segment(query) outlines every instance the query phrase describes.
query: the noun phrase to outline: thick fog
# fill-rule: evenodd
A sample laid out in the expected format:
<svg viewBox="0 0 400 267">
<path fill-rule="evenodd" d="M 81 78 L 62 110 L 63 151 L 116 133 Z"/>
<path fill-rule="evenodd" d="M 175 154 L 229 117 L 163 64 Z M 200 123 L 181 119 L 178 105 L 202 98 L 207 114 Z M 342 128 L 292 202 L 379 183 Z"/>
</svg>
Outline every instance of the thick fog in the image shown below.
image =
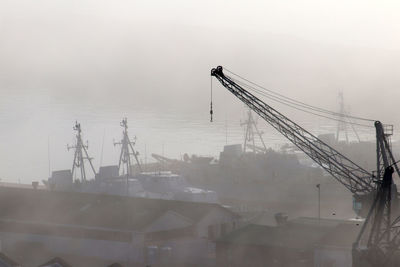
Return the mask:
<svg viewBox="0 0 400 267">
<path fill-rule="evenodd" d="M 52 168 L 70 168 L 72 155 L 66 151 L 66 143 L 73 142 L 72 126 L 75 120 L 81 121 L 85 139 L 89 139 L 90 151 L 98 167 L 104 134 L 105 151 L 103 163 L 112 164 L 117 160 L 118 150 L 113 148 L 111 140 L 120 138 L 119 120 L 124 116 L 129 117 L 132 135 L 138 136 L 138 148 L 144 157 L 145 144 L 148 153 L 163 153 L 175 158 L 184 153 L 217 155 L 226 141 L 226 124 L 233 143 L 242 139 L 238 123 L 243 116 L 243 105 L 214 80 L 214 101 L 215 123 L 209 124 L 210 79 L 209 72 L 212 67 L 221 65 L 257 83 L 304 102 L 333 110 L 338 108 L 337 95 L 340 90 L 344 92 L 346 104 L 352 113 L 394 124 L 398 123 L 395 109 L 400 95 L 398 89 L 400 79 L 397 73 L 400 55 L 398 48 L 400 44 L 398 6 L 397 2 L 333 1 L 269 1 L 200 1 L 4 1 L 0 1 L 0 111 L 1 132 L 0 157 L 3 164 L 0 175 L 4 179 L 16 181 L 20 178 L 26 182 L 48 176 L 48 145 L 50 149 Z M 305 122 L 312 120 L 283 107 L 276 106 L 286 114 Z M 198 141 L 203 145 L 192 145 Z"/>
<path fill-rule="evenodd" d="M 6 254 L 28 267 L 35 266 L 55 256 L 67 256 L 74 266 L 106 266 L 118 260 L 128 266 L 272 266 L 351 266 L 370 231 L 387 234 L 380 228 L 363 227 L 365 235 L 353 246 L 375 192 L 375 176 L 369 175 L 376 169 L 375 120 L 394 125 L 393 154 L 398 157 L 400 120 L 397 115 L 400 81 L 400 3 L 393 1 L 319 1 L 169 0 L 128 1 L 82 0 L 0 0 L 0 253 L 0 263 Z M 251 119 L 247 107 L 210 75 L 211 69 L 219 65 L 255 83 L 298 102 L 308 113 L 301 112 L 270 97 L 260 98 L 323 140 L 310 137 L 302 146 L 312 157 L 323 156 L 319 166 L 287 141 L 284 137 L 255 114 L 255 124 L 244 122 Z M 85 164 L 88 181 L 68 170 L 82 165 L 73 163 L 73 146 L 77 140 L 74 126 L 82 129 L 83 144 L 87 146 L 96 174 Z M 388 204 L 391 200 L 391 169 L 386 169 L 379 193 L 386 194 L 375 207 L 386 209 L 377 220 L 384 218 L 389 222 L 399 212 Z M 364 118 L 362 127 L 353 123 L 355 131 L 347 124 L 348 137 L 334 138 L 345 127 L 337 121 L 350 119 L 328 111 L 345 113 Z M 244 143 L 245 135 L 252 131 L 256 123 L 265 143 Z M 314 106 L 325 109 L 325 115 L 336 116 L 334 121 L 311 113 L 322 111 Z M 125 152 L 119 147 L 124 129 L 125 146 Z M 126 160 L 134 155 L 138 152 L 138 162 Z M 213 105 L 213 122 L 210 122 L 210 101 Z M 338 154 L 325 145 L 336 146 Z M 100 261 L 90 265 L 84 259 Z M 129 148 L 128 134 L 134 146 Z M 344 159 L 339 153 L 347 155 L 351 160 Z"/>
</svg>

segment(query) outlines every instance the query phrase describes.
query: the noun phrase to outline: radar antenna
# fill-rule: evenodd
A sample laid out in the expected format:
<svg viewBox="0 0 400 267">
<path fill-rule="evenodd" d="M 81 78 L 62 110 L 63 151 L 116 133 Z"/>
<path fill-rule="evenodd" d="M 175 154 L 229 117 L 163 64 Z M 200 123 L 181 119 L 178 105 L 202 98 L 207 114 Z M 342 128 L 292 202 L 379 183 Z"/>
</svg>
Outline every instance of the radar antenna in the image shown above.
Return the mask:
<svg viewBox="0 0 400 267">
<path fill-rule="evenodd" d="M 134 150 L 133 145 L 134 147 L 136 140 L 136 136 L 132 142 L 130 139 L 128 133 L 128 125 L 127 118 L 123 118 L 121 122 L 120 121 L 120 126 L 123 127 L 123 136 L 121 141 L 119 142 L 114 142 L 114 146 L 119 145 L 121 145 L 121 150 L 119 159 L 118 170 L 121 175 L 125 175 L 132 176 L 132 161 L 131 156 L 133 156 L 134 157 L 140 172 L 142 172 L 141 164 L 140 163 L 138 157 L 139 153 L 138 152 Z"/>
<path fill-rule="evenodd" d="M 76 169 L 80 169 L 80 176 L 81 182 L 85 182 L 87 181 L 86 177 L 85 164 L 85 159 L 86 161 L 87 159 L 95 177 L 96 173 L 96 172 L 93 166 L 92 161 L 93 158 L 89 157 L 87 150 L 88 148 L 88 143 L 86 140 L 86 144 L 83 143 L 82 138 L 82 132 L 80 122 L 79 124 L 76 120 L 74 127 L 73 125 L 73 130 L 76 131 L 76 142 L 73 146 L 67 145 L 67 150 L 74 149 L 74 157 L 72 169 L 72 176 L 76 178 L 77 174 L 77 173 Z"/>
<path fill-rule="evenodd" d="M 263 132 L 259 130 L 257 126 L 257 122 L 254 120 L 253 115 L 250 109 L 248 111 L 248 116 L 246 121 L 240 123 L 241 126 L 245 126 L 244 149 L 243 147 L 244 152 L 246 152 L 246 148 L 248 147 L 252 149 L 254 153 L 259 152 L 266 152 L 267 150 L 266 146 L 262 137 Z M 259 138 L 261 142 L 262 146 L 263 147 L 256 146 L 256 142 L 255 141 L 256 137 L 256 133 Z"/>
</svg>

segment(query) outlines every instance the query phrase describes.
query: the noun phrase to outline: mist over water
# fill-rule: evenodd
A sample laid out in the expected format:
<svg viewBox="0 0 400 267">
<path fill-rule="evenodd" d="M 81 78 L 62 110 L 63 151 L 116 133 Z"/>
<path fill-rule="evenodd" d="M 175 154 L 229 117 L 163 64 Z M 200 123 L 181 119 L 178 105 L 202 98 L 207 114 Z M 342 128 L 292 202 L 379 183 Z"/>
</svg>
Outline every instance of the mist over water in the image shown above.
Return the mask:
<svg viewBox="0 0 400 267">
<path fill-rule="evenodd" d="M 48 177 L 48 147 L 49 145 L 51 170 L 71 168 L 72 154 L 66 150 L 66 143 L 72 144 L 74 135 L 72 127 L 76 119 L 81 122 L 85 139 L 89 140 L 89 152 L 97 169 L 100 163 L 104 135 L 103 165 L 116 164 L 119 150 L 111 143 L 121 137 L 119 122 L 123 117 L 128 117 L 131 136 L 137 136 L 137 148 L 143 161 L 151 160 L 150 153 L 156 153 L 179 159 L 184 153 L 217 156 L 228 138 L 228 143 L 242 143 L 243 130 L 239 125 L 240 119 L 244 119 L 244 106 L 214 80 L 214 123 L 209 123 L 210 83 L 210 68 L 222 65 L 259 84 L 306 103 L 337 111 L 337 93 L 343 90 L 350 113 L 395 124 L 399 122 L 397 114 L 393 111 L 399 99 L 398 52 L 396 34 L 388 35 L 377 26 L 365 35 L 360 30 L 351 39 L 347 33 L 359 24 L 353 24 L 354 14 L 344 13 L 341 23 L 333 25 L 319 3 L 308 3 L 312 8 L 298 7 L 301 12 L 297 14 L 293 8 L 289 12 L 284 4 L 257 4 L 259 11 L 271 12 L 270 16 L 257 12 L 251 21 L 246 19 L 253 9 L 244 4 L 231 4 L 225 14 L 217 11 L 216 7 L 226 7 L 223 2 L 206 2 L 202 5 L 175 3 L 184 9 L 173 9 L 173 5 L 122 2 L 114 5 L 101 1 L 95 3 L 88 1 L 67 3 L 42 1 L 33 4 L 28 1 L 3 1 L 0 22 L 0 120 L 1 126 L 0 158 L 3 165 L 0 174 L 2 180 L 27 182 Z M 272 103 L 270 104 L 315 134 L 333 132 L 336 123 L 314 118 Z M 276 148 L 286 141 L 274 130 L 260 122 L 268 147 Z M 356 17 L 368 24 L 368 15 L 378 10 L 370 2 L 366 7 L 366 13 Z M 324 27 L 309 27 L 314 20 L 322 23 L 331 32 L 320 32 Z M 374 130 L 363 129 L 368 140 Z M 311 20 L 302 20 L 304 11 Z M 393 30 L 397 24 L 391 24 L 387 31 Z M 346 4 L 346 8 L 358 10 L 356 5 L 351 7 Z M 375 42 L 364 42 L 368 36 Z M 294 17 L 287 21 L 287 12 Z M 230 12 L 241 15 L 231 17 Z"/>
<path fill-rule="evenodd" d="M 34 266 L 56 256 L 73 261 L 72 266 L 106 266 L 117 261 L 126 266 L 227 266 L 355 266 L 361 256 L 368 260 L 388 252 L 387 248 L 400 242 L 387 242 L 385 227 L 392 227 L 398 240 L 396 224 L 389 222 L 399 214 L 392 200 L 395 193 L 388 167 L 380 184 L 374 173 L 379 146 L 375 145 L 375 120 L 394 125 L 392 153 L 399 159 L 400 121 L 397 108 L 400 97 L 400 4 L 394 1 L 290 0 L 269 1 L 217 0 L 190 1 L 184 0 L 111 1 L 97 0 L 0 0 L 0 259 L 6 255 L 27 267 Z M 243 144 L 248 109 L 210 74 L 210 69 L 223 65 L 225 75 L 244 82 L 243 87 L 252 92 L 259 90 L 259 98 L 314 135 L 327 134 L 320 139 L 347 156 L 349 161 L 325 145 L 310 138 L 304 143 L 315 162 L 294 150 L 285 138 L 262 119 L 254 114 L 268 149 L 265 153 L 242 153 L 234 145 L 220 154 L 226 144 Z M 125 154 L 116 143 L 121 141 L 123 130 L 120 123 L 126 117 L 128 121 L 128 133 L 144 169 L 156 172 L 136 174 L 130 167 L 130 160 L 121 168 L 106 168 L 95 177 L 86 164 L 87 181 L 81 182 L 68 171 L 50 174 L 54 171 L 83 167 L 80 162 L 73 162 L 76 133 L 73 128 L 76 122 L 80 123 L 83 138 L 96 171 L 102 166 L 117 165 L 119 158 L 128 159 L 133 155 L 125 135 Z M 358 117 L 346 124 L 350 143 L 334 140 L 339 122 L 322 116 L 350 119 L 329 111 L 344 113 Z M 357 235 L 375 230 L 377 234 L 374 242 L 383 242 L 383 246 L 354 244 Z M 367 213 L 375 191 L 385 195 L 371 211 Z M 151 153 L 180 160 L 157 164 Z M 371 213 L 378 227 L 369 227 L 362 218 Z M 208 165 L 207 158 L 187 158 L 185 154 L 212 157 L 220 160 Z M 340 107 L 338 94 L 343 92 L 345 113 Z M 210 123 L 210 102 L 215 115 Z M 44 182 L 38 189 L 32 181 Z M 168 170 L 172 173 L 157 173 L 158 169 Z M 355 127 L 361 143 L 353 132 L 351 126 Z M 262 86 L 255 90 L 251 81 Z M 304 142 L 294 135 L 294 142 Z M 28 184 L 20 186 L 2 182 Z M 400 184 L 396 176 L 393 183 Z"/>
<path fill-rule="evenodd" d="M 73 151 L 67 151 L 67 144 L 72 145 L 75 141 L 75 133 L 72 128 L 76 120 L 82 124 L 83 138 L 89 142 L 89 155 L 94 158 L 93 162 L 96 169 L 101 165 L 114 165 L 118 163 L 120 148 L 113 145 L 114 141 L 119 143 L 122 133 L 122 129 L 119 124 L 123 116 L 128 118 L 130 137 L 137 137 L 135 149 L 140 153 L 139 157 L 142 162 L 154 162 L 151 152 L 180 160 L 185 153 L 218 158 L 225 144 L 243 144 L 244 128 L 240 123 L 245 121 L 247 109 L 230 94 L 226 94 L 226 101 L 235 103 L 234 107 L 238 110 L 232 115 L 224 107 L 222 101 L 218 100 L 214 102 L 214 122 L 210 122 L 208 102 L 204 106 L 203 112 L 186 112 L 178 107 L 165 108 L 163 112 L 157 108 L 128 105 L 119 107 L 117 102 L 110 105 L 100 105 L 87 101 L 65 102 L 61 104 L 53 102 L 46 91 L 36 91 L 22 94 L 11 92 L 1 99 L 1 108 L 0 123 L 6 126 L 1 132 L 0 155 L 3 165 L 0 176 L 3 181 L 7 181 L 29 183 L 33 180 L 47 179 L 49 168 L 49 155 L 50 157 L 50 171 L 72 168 Z M 299 123 L 314 134 L 335 133 L 338 124 L 334 121 L 302 115 Z M 286 139 L 261 119 L 258 117 L 258 126 L 264 133 L 263 137 L 267 146 L 278 151 L 281 145 L 287 143 Z M 363 141 L 374 140 L 374 129 L 362 128 L 357 130 Z M 224 94 L 225 89 L 215 86 L 215 94 Z M 288 116 L 298 117 L 295 113 L 282 107 Z M 355 137 L 349 128 L 350 140 L 355 141 Z"/>
</svg>

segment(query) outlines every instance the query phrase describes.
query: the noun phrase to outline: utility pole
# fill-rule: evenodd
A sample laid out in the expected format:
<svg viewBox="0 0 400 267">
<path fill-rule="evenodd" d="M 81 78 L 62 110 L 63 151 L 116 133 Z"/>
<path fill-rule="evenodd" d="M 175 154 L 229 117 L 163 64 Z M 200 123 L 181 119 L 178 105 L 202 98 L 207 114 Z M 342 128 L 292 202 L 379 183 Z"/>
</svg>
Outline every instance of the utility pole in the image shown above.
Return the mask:
<svg viewBox="0 0 400 267">
<path fill-rule="evenodd" d="M 48 150 L 47 152 L 48 160 L 48 177 L 51 177 L 51 167 L 50 152 L 50 136 L 48 136 L 48 148 L 47 146 Z"/>
<path fill-rule="evenodd" d="M 226 117 L 225 119 L 225 136 L 226 146 L 228 143 L 228 121 Z"/>
<path fill-rule="evenodd" d="M 145 172 L 147 169 L 147 146 L 145 143 Z"/>
<path fill-rule="evenodd" d="M 318 224 L 320 224 L 320 218 L 321 220 L 320 211 L 320 184 L 317 184 L 316 186 L 318 190 Z"/>
</svg>

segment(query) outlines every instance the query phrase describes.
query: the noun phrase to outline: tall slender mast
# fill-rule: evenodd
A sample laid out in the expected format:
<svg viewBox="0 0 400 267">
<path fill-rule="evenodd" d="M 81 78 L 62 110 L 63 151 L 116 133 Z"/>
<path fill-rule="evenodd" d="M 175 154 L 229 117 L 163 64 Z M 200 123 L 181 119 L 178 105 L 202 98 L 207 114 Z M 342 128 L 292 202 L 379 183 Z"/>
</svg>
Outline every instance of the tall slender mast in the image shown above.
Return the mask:
<svg viewBox="0 0 400 267">
<path fill-rule="evenodd" d="M 346 121 L 351 122 L 347 115 L 348 115 L 347 111 L 346 111 L 344 103 L 344 99 L 343 92 L 339 92 L 338 99 L 339 97 L 339 113 L 341 114 L 340 119 L 337 126 L 336 140 L 338 143 L 339 139 L 339 135 L 342 130 L 345 134 L 346 143 L 350 142 L 349 141 L 348 136 L 347 125 Z M 352 123 L 350 123 L 352 129 L 358 141 L 359 142 L 360 142 L 360 138 L 357 132 Z"/>
<path fill-rule="evenodd" d="M 87 150 L 88 148 L 88 144 L 85 145 L 82 140 L 82 132 L 80 123 L 76 122 L 75 123 L 74 127 L 73 125 L 73 130 L 76 131 L 76 144 L 71 146 L 67 145 L 67 149 L 70 150 L 70 149 L 74 149 L 74 158 L 72 168 L 72 176 L 75 177 L 77 176 L 77 169 L 80 169 L 80 176 L 81 182 L 83 182 L 87 181 L 86 177 L 85 164 L 85 160 L 87 160 L 88 161 L 94 175 L 96 175 L 96 172 L 91 161 L 92 159 L 88 154 Z"/>
<path fill-rule="evenodd" d="M 339 133 L 343 131 L 345 135 L 346 143 L 350 142 L 349 141 L 348 138 L 347 125 L 345 121 L 345 115 L 344 104 L 343 93 L 341 92 L 340 91 L 338 96 L 339 100 L 339 107 L 340 105 L 339 113 L 341 114 L 340 119 L 337 126 L 336 141 L 339 141 Z"/>
<path fill-rule="evenodd" d="M 127 118 L 123 118 L 123 119 L 120 123 L 120 124 L 123 128 L 123 134 L 121 142 L 114 142 L 114 145 L 121 145 L 121 150 L 119 159 L 118 170 L 121 175 L 127 174 L 128 176 L 132 176 L 132 161 L 131 156 L 135 157 L 134 158 L 141 173 L 142 171 L 141 165 L 138 158 L 139 153 L 135 151 L 133 147 L 135 144 L 136 136 L 134 141 L 132 142 L 129 137 L 128 132 L 128 125 Z"/>
<path fill-rule="evenodd" d="M 247 146 L 248 146 L 252 149 L 254 153 L 258 151 L 263 151 L 263 152 L 267 151 L 267 149 L 263 139 L 262 136 L 263 133 L 258 129 L 257 124 L 253 117 L 251 110 L 249 108 L 248 112 L 248 116 L 246 121 L 242 123 L 241 122 L 241 126 L 245 126 L 246 127 L 245 132 L 244 143 L 244 147 L 243 149 L 245 153 L 246 151 Z M 263 147 L 257 147 L 255 143 L 255 134 L 257 134 L 261 142 L 262 146 Z M 250 142 L 250 144 L 247 143 Z"/>
</svg>

